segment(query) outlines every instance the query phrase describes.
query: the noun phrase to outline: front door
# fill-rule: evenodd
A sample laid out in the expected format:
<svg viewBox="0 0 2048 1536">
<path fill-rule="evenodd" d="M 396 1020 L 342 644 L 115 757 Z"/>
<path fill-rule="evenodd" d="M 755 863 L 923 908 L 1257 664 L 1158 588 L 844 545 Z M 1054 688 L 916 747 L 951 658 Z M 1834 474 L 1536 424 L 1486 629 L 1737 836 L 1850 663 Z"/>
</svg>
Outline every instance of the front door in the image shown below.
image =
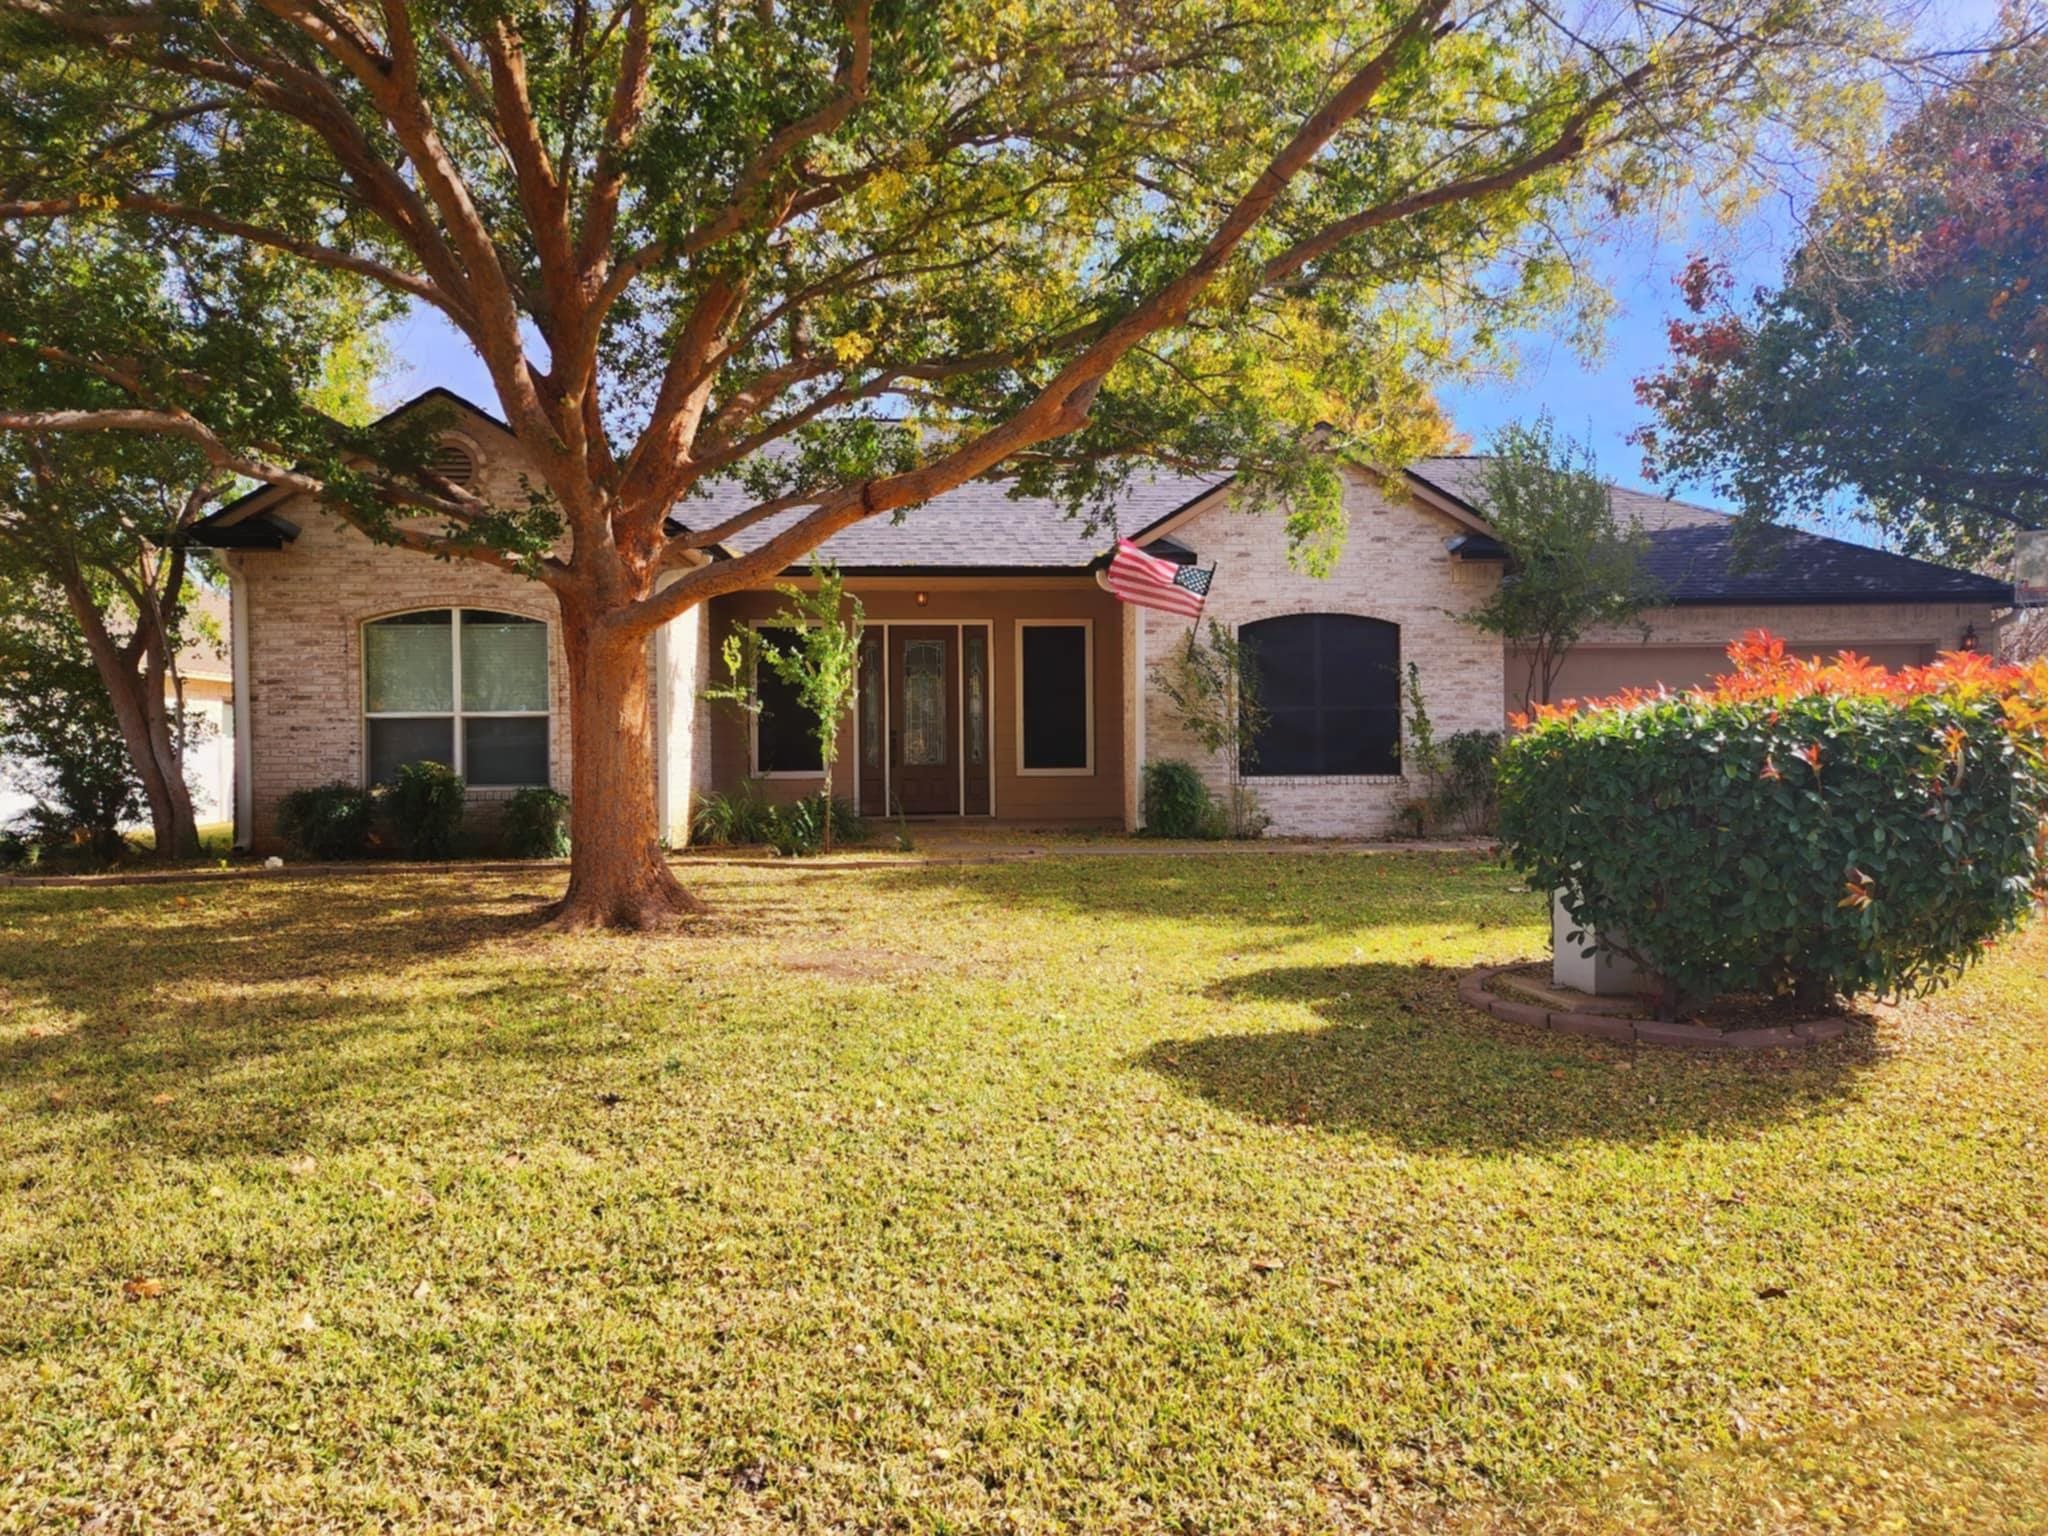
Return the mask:
<svg viewBox="0 0 2048 1536">
<path fill-rule="evenodd" d="M 889 630 L 891 784 L 901 814 L 956 814 L 959 809 L 960 769 L 958 755 L 956 628 L 892 626 Z"/>
</svg>

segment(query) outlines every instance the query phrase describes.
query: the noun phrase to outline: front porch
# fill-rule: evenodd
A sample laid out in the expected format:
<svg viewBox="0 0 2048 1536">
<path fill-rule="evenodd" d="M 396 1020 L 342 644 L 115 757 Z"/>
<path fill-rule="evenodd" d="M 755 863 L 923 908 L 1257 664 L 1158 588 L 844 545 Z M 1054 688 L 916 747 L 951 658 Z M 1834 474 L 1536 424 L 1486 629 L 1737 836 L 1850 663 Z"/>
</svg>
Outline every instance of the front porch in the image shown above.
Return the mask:
<svg viewBox="0 0 2048 1536">
<path fill-rule="evenodd" d="M 848 573 L 847 594 L 861 603 L 865 625 L 856 707 L 841 731 L 831 789 L 867 817 L 936 820 L 952 824 L 1129 828 L 1137 819 L 1135 674 L 1130 613 L 1085 575 L 872 577 Z M 811 724 L 780 681 L 765 670 L 758 682 L 763 708 L 755 716 L 728 704 L 702 703 L 710 750 L 699 791 L 731 795 L 745 788 L 780 802 L 817 794 L 822 777 Z M 722 680 L 721 650 L 727 637 L 742 627 L 770 628 L 786 606 L 778 593 L 752 590 L 711 603 L 706 647 L 713 676 Z"/>
</svg>

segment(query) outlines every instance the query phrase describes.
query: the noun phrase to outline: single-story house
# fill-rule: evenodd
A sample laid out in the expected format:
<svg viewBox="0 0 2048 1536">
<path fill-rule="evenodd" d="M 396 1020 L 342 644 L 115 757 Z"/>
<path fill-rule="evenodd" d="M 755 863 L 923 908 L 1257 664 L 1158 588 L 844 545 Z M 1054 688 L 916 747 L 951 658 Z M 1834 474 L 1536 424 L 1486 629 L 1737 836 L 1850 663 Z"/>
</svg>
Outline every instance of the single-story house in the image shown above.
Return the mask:
<svg viewBox="0 0 2048 1536">
<path fill-rule="evenodd" d="M 1523 703 L 1524 665 L 1461 618 L 1502 580 L 1504 557 L 1475 501 L 1480 459 L 1426 459 L 1391 477 L 1347 471 L 1348 539 L 1332 573 L 1319 579 L 1292 568 L 1280 518 L 1234 510 L 1232 477 L 1165 474 L 1129 487 L 1109 528 L 1090 532 L 1056 506 L 978 483 L 836 536 L 823 548 L 866 611 L 866 651 L 833 787 L 867 814 L 1127 828 L 1140 824 L 1140 765 L 1166 757 L 1193 760 L 1220 788 L 1225 769 L 1189 740 L 1157 685 L 1156 667 L 1190 632 L 1188 619 L 1120 603 L 1103 585 L 1104 559 L 1118 532 L 1166 558 L 1215 568 L 1206 615 L 1257 642 L 1270 718 L 1249 782 L 1278 835 L 1367 835 L 1388 831 L 1413 788 L 1401 775 L 1401 674 L 1413 662 L 1438 733 L 1497 728 Z M 299 496 L 266 487 L 215 512 L 199 535 L 222 553 L 232 586 L 237 839 L 257 849 L 275 842 L 278 799 L 294 787 L 337 779 L 376 783 L 411 758 L 450 761 L 485 802 L 528 784 L 570 785 L 565 671 L 551 594 L 541 585 L 485 567 L 378 546 Z M 1720 670 L 1726 642 L 1760 625 L 1813 652 L 1849 648 L 1894 665 L 1989 641 L 2011 589 L 1991 579 L 1797 531 L 1774 534 L 1761 564 L 1738 561 L 1725 515 L 1617 487 L 1617 509 L 1650 529 L 1651 564 L 1668 600 L 1636 629 L 1591 637 L 1568 657 L 1560 695 L 1606 693 L 1624 685 L 1690 685 Z M 816 792 L 817 751 L 784 689 L 764 677 L 758 717 L 704 699 L 726 634 L 775 619 L 784 600 L 765 588 L 719 598 L 671 623 L 653 639 L 659 706 L 658 797 L 668 838 L 681 845 L 697 798 L 750 785 L 775 798 Z M 420 398 L 453 408 L 440 468 L 510 497 L 519 485 L 519 446 L 489 414 L 438 390 Z M 719 513 L 700 500 L 677 513 L 689 522 Z"/>
</svg>

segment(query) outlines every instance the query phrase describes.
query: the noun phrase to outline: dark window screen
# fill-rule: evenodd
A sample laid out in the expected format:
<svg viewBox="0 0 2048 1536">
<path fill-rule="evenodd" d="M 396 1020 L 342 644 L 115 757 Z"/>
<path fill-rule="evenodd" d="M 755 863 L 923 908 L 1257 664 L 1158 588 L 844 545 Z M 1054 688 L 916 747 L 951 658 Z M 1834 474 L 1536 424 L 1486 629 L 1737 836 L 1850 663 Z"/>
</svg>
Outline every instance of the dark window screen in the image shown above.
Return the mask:
<svg viewBox="0 0 2048 1536">
<path fill-rule="evenodd" d="M 1027 769 L 1084 769 L 1088 767 L 1087 694 L 1087 631 L 1083 625 L 1030 625 L 1021 630 L 1021 665 L 1023 766 Z"/>
<path fill-rule="evenodd" d="M 1351 614 L 1307 614 L 1278 617 L 1241 626 L 1238 637 L 1250 647 L 1259 683 L 1259 700 L 1269 717 L 1243 769 L 1250 776 L 1387 775 L 1399 774 L 1401 729 L 1399 626 Z"/>
<path fill-rule="evenodd" d="M 464 722 L 464 758 L 467 782 L 478 787 L 510 787 L 547 785 L 548 779 L 548 719 L 542 715 L 522 717 L 499 716 L 471 717 Z"/>
<path fill-rule="evenodd" d="M 761 707 L 757 720 L 758 773 L 822 772 L 822 760 L 816 734 L 818 723 L 816 713 L 805 708 L 792 688 L 763 656 L 758 666 L 756 687 Z M 762 629 L 762 640 L 790 651 L 795 638 L 785 629 Z"/>
<path fill-rule="evenodd" d="M 367 722 L 370 760 L 368 777 L 371 784 L 389 784 L 395 782 L 399 768 L 408 763 L 430 760 L 449 767 L 454 761 L 453 719 L 442 716 L 421 718 L 373 718 Z"/>
</svg>

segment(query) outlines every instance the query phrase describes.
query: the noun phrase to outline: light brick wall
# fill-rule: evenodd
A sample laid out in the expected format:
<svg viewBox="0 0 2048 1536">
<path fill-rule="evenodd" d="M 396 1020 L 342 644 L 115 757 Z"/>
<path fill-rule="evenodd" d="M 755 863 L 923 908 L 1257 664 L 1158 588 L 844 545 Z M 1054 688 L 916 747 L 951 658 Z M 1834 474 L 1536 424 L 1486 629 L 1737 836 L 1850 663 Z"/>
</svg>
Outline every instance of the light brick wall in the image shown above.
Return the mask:
<svg viewBox="0 0 2048 1536">
<path fill-rule="evenodd" d="M 361 628 L 367 620 L 412 609 L 459 606 L 485 608 L 542 620 L 550 625 L 550 779 L 554 788 L 569 793 L 571 765 L 567 671 L 554 597 L 542 584 L 473 562 L 438 559 L 373 543 L 306 497 L 293 497 L 273 509 L 301 531 L 284 549 L 230 551 L 227 562 L 246 593 L 246 710 L 250 734 L 252 847 L 277 847 L 276 811 L 279 800 L 292 789 L 339 780 L 361 784 L 365 775 Z M 697 727 L 696 680 L 703 672 L 703 612 L 699 610 L 670 625 L 666 748 L 672 756 L 668 834 L 679 843 L 686 833 L 691 791 L 708 772 L 708 741 Z M 501 501 L 524 498 L 514 442 L 480 421 L 455 435 L 477 452 L 482 489 Z M 469 799 L 482 822 L 512 791 L 472 788 Z"/>
<path fill-rule="evenodd" d="M 1414 661 L 1438 736 L 1468 729 L 1498 730 L 1502 723 L 1503 658 L 1500 643 L 1462 623 L 1458 615 L 1485 599 L 1500 578 L 1496 566 L 1459 564 L 1444 550 L 1444 538 L 1465 530 L 1462 525 L 1412 500 L 1391 498 L 1365 475 L 1347 470 L 1348 539 L 1331 575 L 1317 579 L 1289 566 L 1283 528 L 1277 514 L 1240 514 L 1223 505 L 1206 510 L 1174 530 L 1172 537 L 1196 550 L 1201 564 L 1218 567 L 1206 614 L 1232 629 L 1255 620 L 1307 611 L 1355 614 L 1399 624 L 1402 668 Z M 1392 830 L 1397 806 L 1420 790 L 1402 777 L 1299 777 L 1248 780 L 1271 822 L 1273 836 L 1373 836 Z M 1146 687 L 1144 731 L 1146 759 L 1183 758 L 1197 765 L 1215 793 L 1226 787 L 1225 763 L 1204 753 L 1178 724 L 1155 682 L 1162 658 L 1186 639 L 1188 621 L 1148 610 L 1144 614 Z"/>
</svg>

